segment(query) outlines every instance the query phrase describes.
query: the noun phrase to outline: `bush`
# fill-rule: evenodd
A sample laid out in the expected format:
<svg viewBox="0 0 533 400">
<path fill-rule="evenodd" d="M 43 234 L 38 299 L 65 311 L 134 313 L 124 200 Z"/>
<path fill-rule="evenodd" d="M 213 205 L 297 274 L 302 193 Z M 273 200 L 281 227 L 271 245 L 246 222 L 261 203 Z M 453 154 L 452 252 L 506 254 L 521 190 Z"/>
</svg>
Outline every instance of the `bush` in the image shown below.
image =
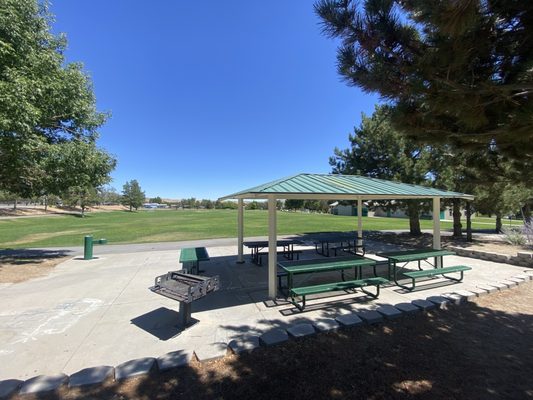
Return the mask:
<svg viewBox="0 0 533 400">
<path fill-rule="evenodd" d="M 512 227 L 502 227 L 502 231 L 504 235 L 504 240 L 508 243 L 513 245 L 522 246 L 526 244 L 526 237 L 522 228 Z"/>
</svg>

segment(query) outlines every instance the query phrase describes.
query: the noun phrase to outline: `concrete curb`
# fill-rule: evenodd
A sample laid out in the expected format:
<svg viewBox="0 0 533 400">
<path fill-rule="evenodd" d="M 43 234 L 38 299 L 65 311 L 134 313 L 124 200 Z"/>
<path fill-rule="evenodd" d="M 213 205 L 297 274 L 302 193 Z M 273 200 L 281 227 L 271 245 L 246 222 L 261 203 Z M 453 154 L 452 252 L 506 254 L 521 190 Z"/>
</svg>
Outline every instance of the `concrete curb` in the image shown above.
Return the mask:
<svg viewBox="0 0 533 400">
<path fill-rule="evenodd" d="M 259 336 L 249 336 L 233 340 L 228 343 L 217 343 L 207 344 L 194 351 L 175 351 L 156 358 L 149 357 L 131 360 L 114 367 L 108 366 L 100 366 L 83 369 L 69 376 L 62 374 L 49 376 L 41 375 L 24 381 L 13 379 L 0 381 L 0 399 L 6 399 L 17 394 L 27 394 L 40 395 L 58 390 L 61 386 L 76 387 L 102 384 L 109 380 L 118 381 L 187 366 L 195 355 L 199 362 L 222 358 L 228 353 L 239 354 L 252 351 L 260 347 L 267 347 L 319 333 L 335 331 L 341 328 L 375 324 L 420 312 L 435 309 L 446 309 L 450 304 L 462 305 L 475 297 L 514 288 L 533 279 L 533 273 L 525 273 L 504 280 L 486 285 L 479 285 L 476 289 L 465 290 L 414 300 L 410 303 L 401 303 L 394 305 L 384 304 L 374 310 L 365 310 L 337 315 L 335 319 L 322 319 L 316 322 L 302 323 L 290 326 L 285 329 L 279 328 L 272 329 Z"/>
<path fill-rule="evenodd" d="M 454 246 L 449 246 L 448 249 L 455 252 L 459 256 L 467 257 L 472 258 L 495 262 L 504 263 L 513 265 L 517 265 L 527 267 L 533 267 L 533 252 L 518 252 L 515 256 L 477 250 L 472 250 Z"/>
</svg>

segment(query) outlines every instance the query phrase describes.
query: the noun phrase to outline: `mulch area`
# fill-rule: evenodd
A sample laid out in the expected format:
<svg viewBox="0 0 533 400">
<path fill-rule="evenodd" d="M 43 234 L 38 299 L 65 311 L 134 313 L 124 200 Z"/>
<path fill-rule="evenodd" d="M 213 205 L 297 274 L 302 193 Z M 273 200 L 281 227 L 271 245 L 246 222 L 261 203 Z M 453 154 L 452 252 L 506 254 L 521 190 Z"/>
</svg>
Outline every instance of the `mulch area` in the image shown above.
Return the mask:
<svg viewBox="0 0 533 400">
<path fill-rule="evenodd" d="M 533 398 L 533 281 L 518 288 L 483 297 L 464 305 L 403 318 L 383 324 L 342 330 L 335 333 L 322 334 L 270 348 L 261 348 L 249 354 L 227 357 L 212 362 L 198 363 L 156 376 L 137 378 L 120 383 L 109 382 L 106 386 L 83 391 L 65 390 L 58 395 L 49 398 L 75 399 L 332 399 L 522 399 Z"/>
<path fill-rule="evenodd" d="M 515 255 L 519 252 L 532 252 L 533 248 L 526 246 L 518 246 L 507 243 L 494 234 L 487 234 L 480 238 L 474 237 L 473 241 L 469 242 L 466 239 L 466 233 L 461 238 L 457 238 L 446 235 L 441 235 L 441 242 L 444 249 L 451 246 L 474 250 L 511 255 Z M 423 233 L 417 236 L 412 236 L 407 232 L 397 233 L 393 232 L 371 231 L 365 234 L 365 239 L 411 247 L 433 247 L 433 235 L 428 233 Z"/>
</svg>

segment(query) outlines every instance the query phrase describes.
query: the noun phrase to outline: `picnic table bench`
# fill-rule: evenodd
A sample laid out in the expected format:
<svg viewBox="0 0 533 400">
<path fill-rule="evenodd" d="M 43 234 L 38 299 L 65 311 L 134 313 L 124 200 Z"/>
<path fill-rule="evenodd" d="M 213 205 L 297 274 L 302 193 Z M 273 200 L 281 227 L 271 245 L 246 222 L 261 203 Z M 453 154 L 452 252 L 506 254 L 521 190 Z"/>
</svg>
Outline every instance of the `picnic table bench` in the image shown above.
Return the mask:
<svg viewBox="0 0 533 400">
<path fill-rule="evenodd" d="M 306 295 L 337 291 L 344 291 L 358 288 L 363 292 L 373 298 L 378 298 L 380 293 L 380 285 L 388 283 L 388 280 L 380 277 L 374 277 L 372 278 L 361 279 L 355 280 L 322 284 L 303 287 L 292 288 L 290 291 L 291 299 L 291 303 L 297 307 L 300 311 L 304 310 L 306 303 Z M 369 286 L 376 286 L 376 293 L 371 293 L 363 288 Z M 301 304 L 296 300 L 297 296 L 302 299 Z"/>
<path fill-rule="evenodd" d="M 389 282 L 386 279 L 377 277 L 375 266 L 377 261 L 357 255 L 328 259 L 323 259 L 299 261 L 285 261 L 277 262 L 282 271 L 278 274 L 278 278 L 281 283 L 282 272 L 286 273 L 287 281 L 288 293 L 292 303 L 302 312 L 305 307 L 306 296 L 310 294 L 316 294 L 331 291 L 337 291 L 361 288 L 368 286 L 376 286 L 377 290 L 376 294 L 371 293 L 361 289 L 365 293 L 375 297 L 379 296 L 379 285 Z M 341 281 L 302 287 L 293 287 L 293 281 L 294 275 L 325 272 L 330 272 L 333 271 L 341 271 Z M 362 279 L 362 268 L 367 266 L 373 268 L 375 278 Z M 355 280 L 346 281 L 344 271 L 353 267 L 355 271 Z M 296 300 L 296 296 L 302 298 L 301 304 Z"/>
<path fill-rule="evenodd" d="M 414 290 L 415 288 L 417 278 L 426 277 L 432 277 L 437 275 L 441 275 L 448 279 L 458 282 L 463 281 L 464 271 L 471 270 L 472 268 L 467 266 L 461 265 L 448 267 L 436 268 L 428 270 L 422 270 L 404 273 L 404 275 L 409 277 L 412 281 L 412 285 L 410 288 L 403 285 L 400 286 L 408 290 Z M 448 276 L 446 274 L 455 272 L 460 272 L 460 278 L 456 278 Z"/>
<path fill-rule="evenodd" d="M 200 271 L 199 267 L 199 263 L 203 261 L 208 261 L 210 260 L 209 256 L 205 247 L 196 247 L 192 248 L 182 248 L 180 255 L 179 262 L 183 264 L 183 269 L 190 273 L 194 273 L 198 274 L 205 271 Z"/>
<path fill-rule="evenodd" d="M 432 277 L 437 275 L 441 275 L 447 278 L 458 282 L 462 280 L 464 271 L 472 269 L 470 267 L 461 265 L 443 268 L 443 256 L 454 255 L 457 253 L 448 250 L 430 249 L 416 249 L 414 250 L 400 251 L 380 253 L 376 255 L 388 259 L 388 277 L 391 278 L 391 269 L 392 271 L 392 278 L 396 285 L 410 291 L 415 290 L 416 279 L 424 277 Z M 398 283 L 398 263 L 404 263 L 404 265 L 414 261 L 418 261 L 418 271 L 412 271 L 402 273 L 411 279 L 412 283 L 411 287 Z M 422 269 L 421 265 L 421 261 L 425 261 L 433 267 L 432 269 Z M 460 272 L 460 278 L 453 278 L 445 274 L 455 272 Z M 434 258 L 434 263 L 432 264 L 427 261 L 430 258 Z"/>
</svg>

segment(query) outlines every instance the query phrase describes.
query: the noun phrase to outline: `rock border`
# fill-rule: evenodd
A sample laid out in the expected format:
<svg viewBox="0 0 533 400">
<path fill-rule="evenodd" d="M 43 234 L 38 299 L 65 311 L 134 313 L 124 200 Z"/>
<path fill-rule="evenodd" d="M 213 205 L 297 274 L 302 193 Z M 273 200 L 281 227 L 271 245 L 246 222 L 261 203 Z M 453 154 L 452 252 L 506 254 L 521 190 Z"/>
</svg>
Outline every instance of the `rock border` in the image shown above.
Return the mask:
<svg viewBox="0 0 533 400">
<path fill-rule="evenodd" d="M 516 256 L 491 252 L 476 250 L 454 246 L 448 246 L 447 249 L 455 252 L 458 256 L 462 256 L 467 257 L 489 261 L 527 267 L 533 267 L 533 252 L 529 252 L 525 251 L 521 252 L 517 252 Z"/>
<path fill-rule="evenodd" d="M 99 385 L 110 380 L 117 381 L 150 374 L 155 374 L 175 368 L 185 367 L 195 358 L 191 355 L 196 355 L 195 359 L 201 362 L 222 358 L 227 354 L 239 354 L 252 351 L 260 347 L 268 347 L 322 332 L 328 332 L 347 327 L 378 324 L 388 320 L 399 318 L 433 309 L 446 309 L 450 306 L 464 304 L 474 298 L 517 287 L 533 279 L 533 270 L 522 273 L 501 281 L 477 286 L 475 289 L 446 293 L 439 296 L 430 296 L 425 299 L 418 299 L 393 305 L 383 305 L 373 310 L 360 310 L 349 313 L 340 314 L 334 319 L 305 323 L 294 324 L 284 328 L 274 328 L 257 337 L 245 337 L 233 340 L 229 343 L 217 343 L 217 351 L 207 356 L 200 357 L 196 350 L 194 352 L 183 350 L 168 353 L 157 358 L 147 357 L 128 361 L 114 367 L 108 366 L 100 366 L 83 369 L 69 376 L 64 374 L 35 376 L 25 381 L 14 379 L 0 380 L 0 399 L 6 399 L 16 394 L 30 394 L 39 395 L 56 391 L 63 387 L 83 387 Z"/>
</svg>

